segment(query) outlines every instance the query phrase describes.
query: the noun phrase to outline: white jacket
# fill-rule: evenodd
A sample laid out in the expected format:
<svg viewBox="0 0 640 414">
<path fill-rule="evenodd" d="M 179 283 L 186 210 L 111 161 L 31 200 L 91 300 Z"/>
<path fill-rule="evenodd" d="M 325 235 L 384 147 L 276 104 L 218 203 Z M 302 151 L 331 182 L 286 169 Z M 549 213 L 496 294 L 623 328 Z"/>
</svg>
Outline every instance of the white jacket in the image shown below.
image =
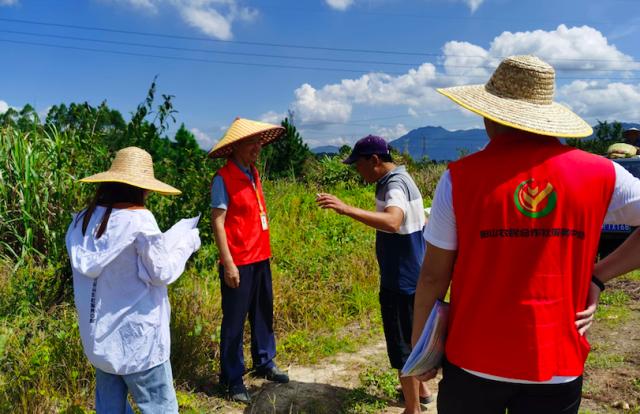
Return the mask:
<svg viewBox="0 0 640 414">
<path fill-rule="evenodd" d="M 86 235 L 82 236 L 82 217 L 76 223 L 75 216 L 67 231 L 66 246 L 70 258 L 73 275 L 75 304 L 78 313 L 80 334 L 85 353 L 92 364 L 104 372 L 123 375 L 144 371 L 167 361 L 170 355 L 170 306 L 167 293 L 167 285 L 175 281 L 182 274 L 187 260 L 200 246 L 198 229 L 187 229 L 173 246 L 169 246 L 150 211 L 146 210 L 113 209 L 105 232 L 98 240 L 94 236 L 101 222 L 106 208 L 98 206 L 94 212 L 87 228 Z"/>
</svg>

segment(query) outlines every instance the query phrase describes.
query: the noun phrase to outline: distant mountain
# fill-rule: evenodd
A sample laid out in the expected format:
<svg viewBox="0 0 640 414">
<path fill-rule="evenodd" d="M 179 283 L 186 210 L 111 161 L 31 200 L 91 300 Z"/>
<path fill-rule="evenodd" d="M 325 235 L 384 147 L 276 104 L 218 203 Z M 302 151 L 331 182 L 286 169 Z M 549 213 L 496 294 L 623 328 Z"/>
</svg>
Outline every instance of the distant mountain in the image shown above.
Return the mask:
<svg viewBox="0 0 640 414">
<path fill-rule="evenodd" d="M 314 148 L 311 149 L 311 152 L 315 154 L 335 154 L 339 153 L 339 148 L 341 147 L 329 145 L 327 146 L 322 146 Z"/>
<path fill-rule="evenodd" d="M 473 153 L 484 147 L 488 142 L 488 138 L 484 129 L 474 129 L 450 131 L 441 127 L 427 126 L 414 129 L 397 139 L 390 142 L 391 146 L 400 152 L 407 152 L 415 160 L 421 160 L 425 155 L 431 160 L 441 161 L 458 159 L 462 153 Z M 339 146 L 322 146 L 311 149 L 314 154 L 335 154 L 339 152 Z M 625 130 L 634 127 L 640 129 L 639 123 L 620 122 Z M 593 135 L 584 139 L 593 139 Z"/>
<path fill-rule="evenodd" d="M 403 136 L 389 143 L 395 149 L 401 152 L 408 152 L 411 157 L 415 160 L 421 160 L 425 155 L 431 160 L 441 161 L 446 160 L 455 160 L 459 158 L 462 152 L 467 153 L 472 153 L 477 151 L 484 147 L 488 142 L 488 138 L 484 129 L 475 129 L 450 131 L 440 127 L 427 126 L 412 130 Z M 634 127 L 640 129 L 640 123 L 620 122 L 624 130 Z M 584 139 L 593 139 L 593 135 Z"/>
<path fill-rule="evenodd" d="M 395 149 L 401 152 L 407 152 L 415 160 L 420 160 L 425 156 L 432 160 L 455 160 L 459 158 L 461 153 L 470 153 L 475 152 L 484 147 L 488 142 L 488 138 L 484 129 L 475 129 L 450 131 L 440 127 L 427 126 L 412 130 L 403 136 L 389 143 Z"/>
<path fill-rule="evenodd" d="M 623 128 L 623 130 L 626 130 L 630 128 L 635 128 L 640 129 L 640 123 L 635 123 L 621 122 L 621 124 Z"/>
</svg>

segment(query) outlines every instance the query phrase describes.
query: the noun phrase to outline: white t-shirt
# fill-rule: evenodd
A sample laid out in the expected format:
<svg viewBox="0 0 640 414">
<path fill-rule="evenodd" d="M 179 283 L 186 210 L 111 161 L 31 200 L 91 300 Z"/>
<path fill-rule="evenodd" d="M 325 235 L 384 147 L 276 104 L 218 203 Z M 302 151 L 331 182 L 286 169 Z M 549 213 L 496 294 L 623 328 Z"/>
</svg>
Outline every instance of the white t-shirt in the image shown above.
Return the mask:
<svg viewBox="0 0 640 414">
<path fill-rule="evenodd" d="M 458 246 L 456 227 L 456 220 L 453 207 L 451 174 L 447 169 L 440 179 L 435 191 L 429 219 L 424 231 L 424 237 L 427 242 L 437 247 L 448 250 L 457 250 Z M 633 226 L 640 226 L 640 181 L 619 164 L 613 162 L 615 174 L 615 186 L 604 221 L 608 224 L 627 224 Z M 553 377 L 550 381 L 540 382 L 535 382 L 499 377 L 475 371 L 465 370 L 471 373 L 484 378 L 506 382 L 529 383 L 560 383 L 569 382 L 578 377 Z"/>
</svg>

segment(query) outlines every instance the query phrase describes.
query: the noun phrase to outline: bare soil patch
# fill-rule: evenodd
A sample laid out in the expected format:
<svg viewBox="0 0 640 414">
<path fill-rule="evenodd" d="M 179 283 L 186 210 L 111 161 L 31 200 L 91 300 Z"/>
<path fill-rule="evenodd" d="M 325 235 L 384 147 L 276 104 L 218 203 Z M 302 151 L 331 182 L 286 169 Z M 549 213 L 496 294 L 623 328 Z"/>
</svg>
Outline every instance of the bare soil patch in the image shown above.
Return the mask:
<svg viewBox="0 0 640 414">
<path fill-rule="evenodd" d="M 246 383 L 255 401 L 249 406 L 235 404 L 215 396 L 204 397 L 207 412 L 232 413 L 305 413 L 314 414 L 352 412 L 348 404 L 353 390 L 362 386 L 359 375 L 369 367 L 381 367 L 386 369 L 388 365 L 384 339 L 362 346 L 355 353 L 341 353 L 311 365 L 293 365 L 281 367 L 289 372 L 291 382 L 287 384 L 276 384 L 247 376 Z M 625 279 L 610 283 L 608 291 L 619 290 L 625 292 L 630 298 L 627 307 L 629 311 L 622 320 L 598 320 L 588 334 L 592 347 L 593 360 L 586 367 L 581 413 L 640 413 L 640 281 Z M 402 404 L 390 398 L 384 398 L 387 407 L 378 411 L 384 414 L 400 414 L 403 410 Z M 436 404 L 431 402 L 423 412 L 430 414 L 436 414 Z M 428 384 L 436 395 L 439 377 Z M 351 334 L 358 335 L 358 331 Z"/>
</svg>

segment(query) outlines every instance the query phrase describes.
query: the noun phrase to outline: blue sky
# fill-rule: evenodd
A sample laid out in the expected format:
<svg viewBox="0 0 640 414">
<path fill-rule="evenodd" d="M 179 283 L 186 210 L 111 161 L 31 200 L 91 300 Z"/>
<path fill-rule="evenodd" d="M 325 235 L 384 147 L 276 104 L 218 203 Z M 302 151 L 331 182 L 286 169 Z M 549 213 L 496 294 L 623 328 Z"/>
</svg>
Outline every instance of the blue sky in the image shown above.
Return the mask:
<svg viewBox="0 0 640 414">
<path fill-rule="evenodd" d="M 278 123 L 290 109 L 294 111 L 296 125 L 310 146 L 350 144 L 371 132 L 392 140 L 420 126 L 439 125 L 451 130 L 481 127 L 481 119 L 460 109 L 435 92 L 435 87 L 485 82 L 503 56 L 532 53 L 551 63 L 557 70 L 556 98 L 592 123 L 601 120 L 640 122 L 640 0 L 307 0 L 301 1 L 205 0 L 0 0 L 0 52 L 3 57 L 0 81 L 0 111 L 30 103 L 43 115 L 54 104 L 86 101 L 96 105 L 104 101 L 127 116 L 142 100 L 154 76 L 158 74 L 158 92 L 175 95 L 178 122 L 184 122 L 205 149 L 210 148 L 236 116 Z"/>
</svg>

